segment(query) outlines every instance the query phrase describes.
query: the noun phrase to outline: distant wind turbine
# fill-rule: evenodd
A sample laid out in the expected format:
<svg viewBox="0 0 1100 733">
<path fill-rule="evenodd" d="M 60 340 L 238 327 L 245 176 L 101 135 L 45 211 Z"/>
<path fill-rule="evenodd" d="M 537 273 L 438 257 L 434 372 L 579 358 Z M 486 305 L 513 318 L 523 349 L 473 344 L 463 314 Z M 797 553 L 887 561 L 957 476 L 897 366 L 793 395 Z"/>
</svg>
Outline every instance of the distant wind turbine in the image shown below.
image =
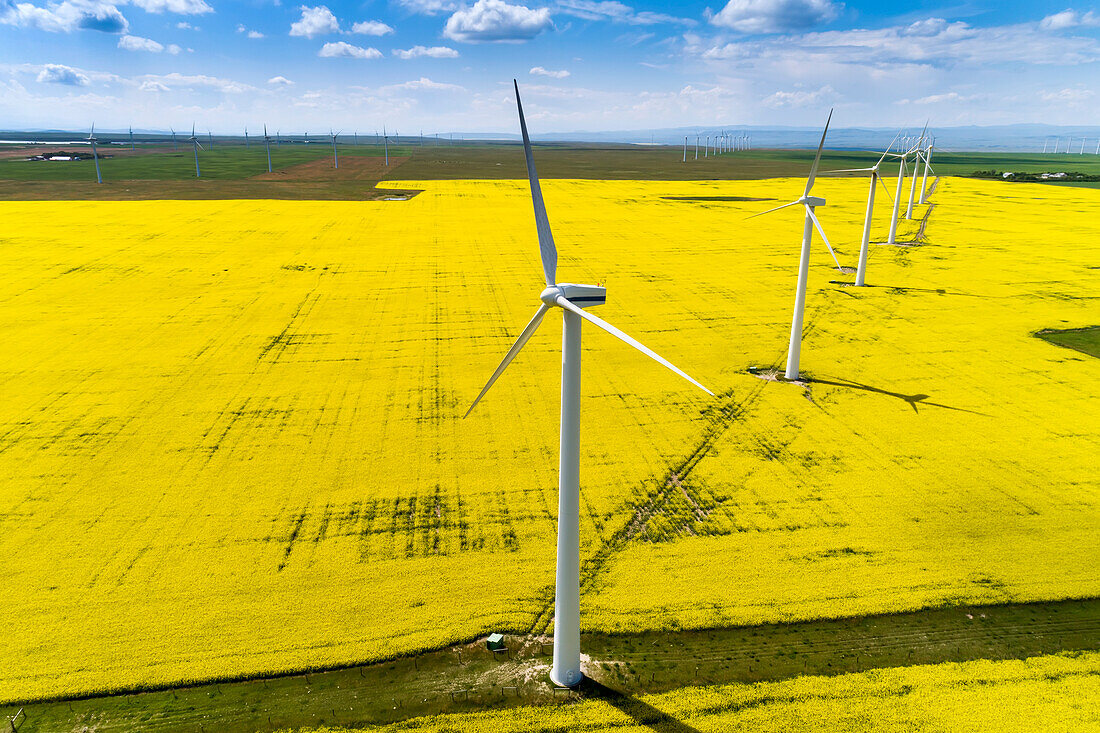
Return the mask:
<svg viewBox="0 0 1100 733">
<path fill-rule="evenodd" d="M 269 137 L 265 122 L 264 127 L 264 139 L 267 156 L 268 172 L 271 173 L 272 171 L 272 166 L 270 148 L 270 142 L 271 138 Z"/>
<path fill-rule="evenodd" d="M 334 169 L 339 169 L 339 164 L 338 155 L 336 141 L 337 143 L 337 137 L 339 133 L 333 133 L 330 128 L 330 134 L 332 143 L 334 159 Z"/>
<path fill-rule="evenodd" d="M 133 135 L 132 126 L 129 126 L 129 141 L 132 152 L 136 151 L 135 150 Z"/>
<path fill-rule="evenodd" d="M 178 149 L 176 135 L 174 128 L 170 128 L 173 146 L 173 150 L 175 153 Z"/>
<path fill-rule="evenodd" d="M 249 138 L 247 128 L 246 126 L 244 129 L 244 136 L 246 148 L 247 150 L 249 147 Z"/>
<path fill-rule="evenodd" d="M 801 205 L 805 211 L 805 219 L 798 273 L 798 277 L 785 376 L 789 380 L 798 380 L 802 331 L 810 252 L 813 231 L 815 227 L 833 258 L 838 270 L 843 271 L 815 213 L 815 208 L 826 204 L 826 199 L 810 196 L 813 187 L 832 113 L 831 109 L 802 196 L 794 201 L 750 217 L 760 216 L 792 206 Z"/>
<path fill-rule="evenodd" d="M 94 121 L 91 126 L 90 133 L 87 139 L 90 143 L 92 149 L 96 175 L 98 184 L 102 184 L 102 180 L 98 160 L 97 146 L 96 145 L 97 139 L 94 135 Z"/>
<path fill-rule="evenodd" d="M 601 286 L 559 283 L 556 278 L 557 252 L 540 188 L 518 91 L 518 83 L 514 83 L 540 251 L 546 286 L 539 296 L 541 304 L 466 413 L 470 413 L 533 335 L 551 308 L 561 308 L 563 312 L 562 369 L 561 388 L 559 468 L 559 496 L 555 591 L 554 636 L 553 665 L 549 676 L 556 685 L 573 688 L 584 679 L 580 664 L 580 550 L 579 543 L 581 326 L 585 320 L 643 353 L 713 396 L 705 387 L 656 353 L 608 323 L 584 310 L 604 304 L 607 291 Z"/>
<path fill-rule="evenodd" d="M 199 163 L 198 151 L 202 148 L 200 143 L 199 143 L 195 133 L 195 128 L 193 124 L 192 132 L 189 139 L 193 146 L 196 171 L 196 178 L 201 178 L 201 173 Z"/>
</svg>

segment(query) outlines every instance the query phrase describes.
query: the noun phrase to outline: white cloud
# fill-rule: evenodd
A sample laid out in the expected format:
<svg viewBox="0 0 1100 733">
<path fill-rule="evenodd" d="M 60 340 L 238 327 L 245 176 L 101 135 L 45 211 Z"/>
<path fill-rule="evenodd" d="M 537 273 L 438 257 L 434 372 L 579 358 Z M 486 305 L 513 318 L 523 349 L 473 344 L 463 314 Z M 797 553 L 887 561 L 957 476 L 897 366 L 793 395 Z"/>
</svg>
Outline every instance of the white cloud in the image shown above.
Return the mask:
<svg viewBox="0 0 1100 733">
<path fill-rule="evenodd" d="M 711 24 L 747 33 L 772 33 L 804 30 L 835 19 L 841 6 L 828 0 L 730 0 L 722 10 L 710 17 Z"/>
<path fill-rule="evenodd" d="M 441 58 L 458 58 L 459 54 L 455 49 L 440 46 L 432 47 L 427 47 L 418 45 L 406 50 L 398 49 L 393 50 L 393 55 L 401 59 L 405 60 L 422 57 Z"/>
<path fill-rule="evenodd" d="M 339 23 L 335 15 L 325 6 L 310 7 L 301 5 L 301 18 L 292 24 L 289 35 L 294 36 L 303 36 L 308 38 L 340 32 Z"/>
<path fill-rule="evenodd" d="M 176 24 L 176 28 L 182 30 L 198 30 L 198 28 L 185 21 L 181 21 Z"/>
<path fill-rule="evenodd" d="M 1084 88 L 1065 88 L 1054 92 L 1044 91 L 1040 93 L 1040 97 L 1047 102 L 1053 102 L 1072 103 L 1084 101 L 1096 95 L 1092 90 Z"/>
<path fill-rule="evenodd" d="M 435 15 L 444 12 L 452 12 L 462 7 L 461 3 L 453 0 L 396 0 L 400 5 L 406 9 L 414 13 L 430 15 Z"/>
<path fill-rule="evenodd" d="M 167 12 L 186 15 L 203 14 L 213 12 L 213 8 L 203 0 L 124 0 L 123 4 L 127 2 L 150 13 L 160 13 Z"/>
<path fill-rule="evenodd" d="M 181 51 L 181 47 L 176 44 L 170 44 L 165 48 L 166 52 L 172 55 L 178 55 Z"/>
<path fill-rule="evenodd" d="M 615 0 L 558 0 L 554 10 L 587 20 L 604 20 L 635 25 L 649 25 L 665 23 L 672 23 L 692 26 L 696 24 L 695 20 L 649 11 L 636 11 L 631 7 Z"/>
<path fill-rule="evenodd" d="M 836 70 L 857 67 L 861 70 L 897 69 L 909 65 L 944 67 L 965 64 L 986 66 L 999 63 L 1075 65 L 1100 61 L 1100 43 L 1089 37 L 1069 37 L 1038 34 L 1036 23 L 977 28 L 963 22 L 949 22 L 934 17 L 907 25 L 882 28 L 819 32 L 710 46 L 697 36 L 686 34 L 685 51 L 716 63 L 726 62 L 735 65 L 747 59 L 757 66 L 766 62 L 791 70 L 832 68 Z"/>
<path fill-rule="evenodd" d="M 87 86 L 90 82 L 89 77 L 80 70 L 68 66 L 57 64 L 46 64 L 37 76 L 36 81 L 40 83 L 52 83 L 71 86 Z"/>
<path fill-rule="evenodd" d="M 285 77 L 280 75 L 271 78 L 267 80 L 267 83 L 271 85 L 284 86 L 290 86 L 295 83 Z"/>
<path fill-rule="evenodd" d="M 184 75 L 177 72 L 161 75 L 145 75 L 135 79 L 144 91 L 166 91 L 171 88 L 186 88 L 190 89 L 203 88 L 213 89 L 220 92 L 235 94 L 251 91 L 255 91 L 255 87 L 231 80 L 203 75 Z M 158 84 L 165 89 L 157 88 Z"/>
<path fill-rule="evenodd" d="M 828 84 L 814 91 L 810 92 L 801 90 L 790 92 L 778 91 L 761 101 L 765 106 L 773 108 L 800 108 L 822 104 L 837 97 L 835 90 Z"/>
<path fill-rule="evenodd" d="M 169 87 L 157 81 L 144 81 L 139 85 L 139 90 L 143 92 L 156 93 L 169 91 Z"/>
<path fill-rule="evenodd" d="M 341 57 L 363 59 L 373 59 L 382 57 L 381 52 L 374 48 L 364 48 L 341 41 L 325 43 L 318 53 L 319 57 L 332 58 Z"/>
<path fill-rule="evenodd" d="M 444 35 L 453 40 L 472 43 L 483 42 L 521 42 L 533 38 L 553 25 L 548 8 L 532 9 L 522 5 L 512 5 L 502 0 L 478 0 L 473 6 L 459 10 L 452 15 L 445 24 Z"/>
<path fill-rule="evenodd" d="M 237 33 L 246 34 L 247 38 L 252 39 L 261 39 L 265 37 L 263 33 L 255 30 L 249 30 L 244 24 L 238 24 L 236 29 Z"/>
<path fill-rule="evenodd" d="M 250 39 L 261 39 L 265 37 L 263 33 L 255 30 L 251 30 L 247 32 L 247 37 Z"/>
<path fill-rule="evenodd" d="M 385 93 L 400 90 L 421 90 L 442 91 L 463 92 L 467 91 L 464 87 L 452 84 L 436 82 L 422 76 L 420 79 L 392 85 L 381 87 L 379 91 Z"/>
<path fill-rule="evenodd" d="M 0 23 L 19 27 L 34 28 L 49 32 L 63 32 L 68 33 L 78 30 L 94 30 L 109 33 L 125 33 L 129 27 L 128 22 L 118 9 L 115 4 L 93 0 L 64 0 L 64 2 L 50 2 L 43 6 L 37 6 L 31 3 L 18 3 L 8 6 L 0 16 Z"/>
<path fill-rule="evenodd" d="M 1040 29 L 1053 31 L 1066 29 L 1081 26 L 1100 26 L 1100 16 L 1091 11 L 1082 14 L 1072 9 L 1068 9 L 1061 12 L 1044 17 L 1040 22 Z"/>
<path fill-rule="evenodd" d="M 383 36 L 387 34 L 394 33 L 394 28 L 383 22 L 371 20 L 355 23 L 352 27 L 351 33 L 374 36 Z"/>
<path fill-rule="evenodd" d="M 159 53 L 165 50 L 164 45 L 151 39 L 138 36 L 128 35 L 123 35 L 118 42 L 117 47 L 124 50 L 133 51 L 142 51 L 154 53 Z"/>
<path fill-rule="evenodd" d="M 570 72 L 566 70 L 549 70 L 541 66 L 537 66 L 530 69 L 530 74 L 534 75 L 560 79 L 566 78 L 570 76 Z"/>
</svg>

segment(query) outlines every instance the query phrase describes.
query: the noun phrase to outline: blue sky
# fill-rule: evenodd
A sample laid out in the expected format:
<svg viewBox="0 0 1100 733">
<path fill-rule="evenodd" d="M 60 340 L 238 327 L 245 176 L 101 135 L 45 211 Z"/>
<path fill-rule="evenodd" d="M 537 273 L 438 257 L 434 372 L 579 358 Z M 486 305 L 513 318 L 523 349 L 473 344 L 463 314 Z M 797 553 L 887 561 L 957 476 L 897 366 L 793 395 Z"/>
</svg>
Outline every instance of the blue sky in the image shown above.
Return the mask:
<svg viewBox="0 0 1100 733">
<path fill-rule="evenodd" d="M 1099 120 L 1100 10 L 1058 2 L 1008 0 L 912 3 L 901 13 L 896 4 L 829 0 L 741 0 L 670 3 L 584 0 L 374 0 L 296 4 L 280 0 L 0 0 L 0 128 L 79 128 L 94 120 L 101 128 L 210 128 L 217 132 L 271 129 L 322 132 L 331 128 L 368 133 L 385 125 L 405 133 L 448 131 L 516 131 L 510 79 L 519 78 L 533 131 L 609 130 L 720 124 L 817 125 L 832 106 L 839 126 L 917 125 L 929 116 L 937 126 L 1025 122 L 1096 124 Z"/>
</svg>

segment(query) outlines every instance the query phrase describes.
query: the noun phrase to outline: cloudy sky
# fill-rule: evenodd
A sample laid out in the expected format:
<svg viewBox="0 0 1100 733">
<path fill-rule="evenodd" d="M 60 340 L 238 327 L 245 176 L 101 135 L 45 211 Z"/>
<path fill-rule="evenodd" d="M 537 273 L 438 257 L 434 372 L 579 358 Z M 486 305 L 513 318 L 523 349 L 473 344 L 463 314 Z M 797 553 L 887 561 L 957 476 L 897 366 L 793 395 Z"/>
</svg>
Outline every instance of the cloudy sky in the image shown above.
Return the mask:
<svg viewBox="0 0 1100 733">
<path fill-rule="evenodd" d="M 450 131 L 515 131 L 510 79 L 519 78 L 533 131 L 609 130 L 720 124 L 816 125 L 833 105 L 838 126 L 910 126 L 930 117 L 939 125 L 1027 123 L 1098 124 L 1100 104 L 1094 89 L 1100 73 L 1100 10 L 1044 0 L 963 0 L 909 3 L 904 13 L 867 0 L 729 0 L 728 4 L 633 2 L 610 0 L 369 0 L 301 5 L 281 0 L 0 0 L 0 128 L 77 128 L 94 120 L 101 128 L 187 128 L 194 120 L 200 128 L 229 133 L 266 124 L 281 130 L 371 132 L 384 124 L 403 133 Z"/>
</svg>

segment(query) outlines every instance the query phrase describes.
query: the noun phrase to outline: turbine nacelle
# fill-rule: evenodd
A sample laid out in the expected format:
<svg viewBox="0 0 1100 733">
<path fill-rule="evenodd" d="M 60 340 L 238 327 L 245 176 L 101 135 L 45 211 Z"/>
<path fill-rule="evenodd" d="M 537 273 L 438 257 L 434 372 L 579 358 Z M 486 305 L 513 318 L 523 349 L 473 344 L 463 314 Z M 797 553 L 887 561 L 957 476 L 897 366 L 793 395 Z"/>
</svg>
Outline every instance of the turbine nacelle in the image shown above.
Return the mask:
<svg viewBox="0 0 1100 733">
<path fill-rule="evenodd" d="M 800 198 L 797 203 L 800 203 L 807 206 L 814 207 L 822 206 L 826 204 L 826 199 L 820 197 L 807 195 Z"/>
<path fill-rule="evenodd" d="M 600 286 L 564 283 L 548 286 L 540 295 L 540 300 L 548 306 L 559 306 L 558 298 L 562 297 L 571 303 L 581 308 L 587 308 L 604 305 L 606 301 L 606 289 Z"/>
</svg>

